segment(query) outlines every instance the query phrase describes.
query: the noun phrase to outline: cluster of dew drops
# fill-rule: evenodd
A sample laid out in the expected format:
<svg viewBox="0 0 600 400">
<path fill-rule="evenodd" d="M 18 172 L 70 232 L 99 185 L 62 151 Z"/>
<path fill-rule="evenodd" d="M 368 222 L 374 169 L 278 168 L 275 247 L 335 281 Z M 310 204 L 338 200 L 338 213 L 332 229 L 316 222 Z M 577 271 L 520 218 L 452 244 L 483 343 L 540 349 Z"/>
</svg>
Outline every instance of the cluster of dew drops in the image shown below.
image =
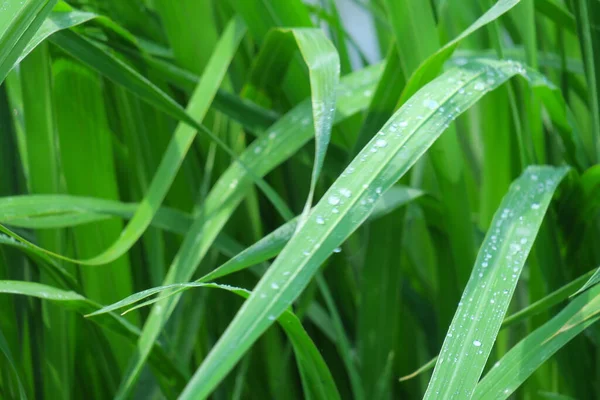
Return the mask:
<svg viewBox="0 0 600 400">
<path fill-rule="evenodd" d="M 524 179 L 528 186 L 533 185 L 533 191 L 527 195 L 528 200 L 519 200 L 514 208 L 503 208 L 494 220 L 487 245 L 482 249 L 482 257 L 478 258 L 475 272 L 480 281 L 481 288 L 485 289 L 486 283 L 485 277 L 489 267 L 494 261 L 499 248 L 504 245 L 502 232 L 507 228 L 507 221 L 514 221 L 516 216 L 516 238 L 509 243 L 503 259 L 500 263 L 500 280 L 505 281 L 512 280 L 510 287 L 513 287 L 528 254 L 535 231 L 535 229 L 525 216 L 529 213 L 540 213 L 543 207 L 535 199 L 547 192 L 554 190 L 557 181 L 550 179 L 542 181 L 537 173 L 531 172 L 513 184 L 512 188 L 515 193 L 522 191 L 521 181 Z M 495 312 L 503 314 L 510 299 L 511 290 L 506 288 L 501 291 L 494 292 L 490 301 L 490 306 L 495 308 Z M 480 320 L 481 316 L 470 315 L 466 308 L 461 311 L 465 303 L 472 305 L 474 297 L 463 297 L 458 305 L 457 316 L 461 317 L 459 326 L 460 332 L 464 332 L 463 327 L 466 322 Z M 445 346 L 439 361 L 440 364 L 448 360 L 454 363 L 458 362 L 458 355 L 453 355 L 449 350 L 449 346 Z M 483 343 L 481 339 L 476 338 L 471 342 L 475 352 L 480 355 L 484 354 L 482 347 Z M 457 334 L 454 324 L 447 334 L 446 342 L 459 339 L 461 334 Z M 500 293 L 505 297 L 501 301 L 497 301 L 501 298 Z"/>
</svg>

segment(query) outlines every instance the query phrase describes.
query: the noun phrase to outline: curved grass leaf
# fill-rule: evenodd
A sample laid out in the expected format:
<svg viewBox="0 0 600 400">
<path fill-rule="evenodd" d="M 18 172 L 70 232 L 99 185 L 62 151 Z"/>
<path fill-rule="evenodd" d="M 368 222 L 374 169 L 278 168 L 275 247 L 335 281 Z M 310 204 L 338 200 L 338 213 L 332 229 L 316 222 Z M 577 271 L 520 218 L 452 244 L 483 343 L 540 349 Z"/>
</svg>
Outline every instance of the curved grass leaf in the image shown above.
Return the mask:
<svg viewBox="0 0 600 400">
<path fill-rule="evenodd" d="M 206 254 L 219 232 L 250 189 L 254 181 L 246 168 L 235 162 L 222 174 L 209 193 L 193 224 L 190 228 L 165 280 L 165 284 L 179 283 L 189 281 L 199 263 Z M 311 102 L 305 101 L 297 106 L 276 122 L 267 133 L 256 140 L 240 155 L 240 160 L 258 176 L 262 176 L 289 158 L 313 137 Z M 174 296 L 157 303 L 153 308 L 145 325 L 143 333 L 138 344 L 138 352 L 130 364 L 126 377 L 121 384 L 117 398 L 125 398 L 132 389 L 144 363 L 149 350 L 178 301 L 179 296 Z M 362 94 L 374 85 L 379 76 L 382 65 L 375 65 L 345 77 L 338 88 L 335 121 L 340 122 L 365 107 L 368 99 Z"/>
<path fill-rule="evenodd" d="M 577 297 L 558 314 L 517 344 L 490 370 L 476 387 L 473 399 L 506 399 L 540 366 L 556 352 L 577 335 L 598 320 L 600 316 L 600 287 L 596 286 Z"/>
<path fill-rule="evenodd" d="M 514 181 L 495 215 L 490 228 L 482 245 L 470 278 L 466 287 L 443 345 L 432 377 L 425 395 L 425 399 L 467 398 L 471 397 L 490 353 L 516 286 L 517 282 L 554 192 L 559 183 L 567 172 L 567 168 L 539 167 L 528 167 L 521 177 Z"/>
<path fill-rule="evenodd" d="M 2 83 L 23 50 L 39 28 L 58 0 L 25 0 L 23 1 L 4 1 L 0 9 L 0 83 Z"/>
<path fill-rule="evenodd" d="M 245 32 L 245 27 L 239 18 L 234 18 L 225 31 L 191 99 L 186 112 L 172 99 L 167 96 L 143 77 L 120 61 L 71 31 L 56 32 L 50 39 L 65 50 L 142 98 L 186 123 L 180 123 L 171 141 L 155 174 L 149 189 L 136 212 L 117 241 L 102 253 L 90 259 L 84 260 L 77 260 L 49 252 L 52 256 L 85 265 L 100 265 L 113 261 L 125 253 L 138 240 L 150 223 L 166 194 L 198 130 L 208 131 L 190 116 L 202 120 L 208 109 L 212 100 Z M 12 235 L 7 229 L 1 228 L 5 233 Z"/>
<path fill-rule="evenodd" d="M 115 217 L 130 219 L 134 216 L 139 207 L 139 203 L 124 203 L 106 199 L 64 195 L 26 195 L 22 196 L 0 197 L 0 223 L 22 228 L 41 229 L 72 227 L 101 221 Z M 194 221 L 190 215 L 168 207 L 160 207 L 152 219 L 150 225 L 178 235 L 185 235 Z M 215 240 L 215 247 L 227 256 L 232 256 L 238 253 L 239 245 L 224 233 L 220 233 Z M 46 260 L 50 260 L 46 250 L 0 225 L 0 231 L 6 233 L 9 238 L 17 237 L 23 248 L 33 252 L 39 256 L 44 256 Z"/>
<path fill-rule="evenodd" d="M 0 283 L 0 293 L 21 295 L 39 298 L 45 300 L 56 302 L 65 308 L 74 311 L 83 316 L 92 312 L 99 308 L 98 304 L 73 291 L 59 289 L 54 287 L 34 282 L 16 281 L 10 281 L 2 280 Z M 157 376 L 161 377 L 164 376 L 164 380 L 170 382 L 170 387 L 181 387 L 185 380 L 182 374 L 167 356 L 161 346 L 155 344 L 151 352 L 150 360 L 150 364 L 157 372 Z M 140 333 L 138 329 L 126 320 L 112 313 L 108 313 L 99 318 L 94 319 L 93 322 L 104 328 L 123 336 L 134 344 Z"/>
<path fill-rule="evenodd" d="M 293 58 L 297 46 L 308 68 L 311 92 L 312 113 L 315 136 L 315 157 L 308 197 L 300 223 L 312 205 L 312 201 L 316 184 L 324 162 L 325 156 L 330 140 L 332 126 L 334 119 L 336 99 L 336 90 L 339 82 L 340 62 L 337 50 L 320 29 L 306 28 L 297 28 L 293 29 L 275 29 L 269 32 L 264 41 L 260 53 L 251 73 L 250 84 L 244 90 L 249 91 L 260 91 L 267 83 L 278 85 L 283 79 L 288 65 Z"/>
<path fill-rule="evenodd" d="M 373 210 L 376 200 L 398 180 L 438 138 L 452 120 L 474 104 L 487 92 L 495 88 L 516 74 L 521 74 L 532 80 L 533 84 L 544 84 L 540 76 L 532 73 L 527 74 L 520 64 L 481 59 L 451 70 L 424 87 L 403 106 L 361 152 L 313 209 L 306 223 L 296 233 L 274 262 L 195 374 L 182 394 L 182 399 L 197 398 L 206 398 L 248 349 L 271 324 L 271 318 L 276 318 L 299 296 L 321 264 L 368 216 Z"/>
<path fill-rule="evenodd" d="M 585 284 L 576 292 L 569 297 L 572 297 L 577 296 L 582 293 L 588 290 L 592 287 L 596 285 L 600 282 L 600 268 L 598 268 Z"/>
<path fill-rule="evenodd" d="M 288 336 L 297 358 L 298 368 L 303 370 L 302 377 L 307 380 L 304 390 L 308 390 L 318 399 L 335 399 L 339 397 L 334 381 L 327 367 L 318 350 L 304 329 L 299 319 L 291 311 L 286 310 L 277 320 Z M 191 283 L 174 284 L 152 288 L 132 295 L 118 302 L 89 314 L 85 317 L 92 317 L 126 307 L 158 293 L 169 292 L 168 296 L 174 295 L 182 290 L 201 287 L 223 289 L 236 294 L 244 298 L 248 298 L 252 292 L 241 288 L 212 283 L 195 282 Z M 161 297 L 146 302 L 135 308 L 151 304 L 166 297 Z"/>
<path fill-rule="evenodd" d="M 15 63 L 15 65 L 19 63 L 32 51 L 41 43 L 53 34 L 61 30 L 71 28 L 89 21 L 98 17 L 98 15 L 90 12 L 81 11 L 72 9 L 61 1 L 48 16 L 33 37 L 25 47 Z"/>
<path fill-rule="evenodd" d="M 590 271 L 537 301 L 505 318 L 502 323 L 500 331 L 517 323 L 539 314 L 547 310 L 572 296 L 575 291 L 594 274 L 594 271 Z M 438 358 L 438 355 L 410 374 L 399 378 L 400 382 L 411 379 L 429 370 L 433 369 Z"/>
</svg>

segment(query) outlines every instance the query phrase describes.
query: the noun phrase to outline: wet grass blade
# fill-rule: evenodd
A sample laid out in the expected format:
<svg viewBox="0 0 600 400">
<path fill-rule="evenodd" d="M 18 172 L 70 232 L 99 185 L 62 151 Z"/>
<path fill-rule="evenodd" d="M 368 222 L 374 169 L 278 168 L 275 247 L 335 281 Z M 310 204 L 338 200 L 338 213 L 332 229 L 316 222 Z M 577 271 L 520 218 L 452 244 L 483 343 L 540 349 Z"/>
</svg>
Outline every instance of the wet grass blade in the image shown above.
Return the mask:
<svg viewBox="0 0 600 400">
<path fill-rule="evenodd" d="M 245 352 L 271 324 L 271 317 L 276 318 L 297 298 L 322 263 L 372 212 L 376 200 L 398 180 L 435 141 L 451 121 L 479 100 L 486 92 L 495 88 L 514 75 L 524 71 L 510 63 L 487 60 L 478 60 L 449 71 L 422 89 L 394 115 L 354 160 L 313 209 L 305 225 L 299 229 L 269 269 L 195 374 L 182 395 L 182 399 L 207 397 Z"/>
<path fill-rule="evenodd" d="M 197 267 L 208 251 L 217 235 L 252 186 L 253 180 L 246 169 L 237 164 L 232 164 L 220 177 L 211 190 L 184 240 L 178 256 L 170 268 L 164 283 L 169 284 L 189 281 Z M 267 133 L 256 140 L 240 155 L 240 160 L 258 176 L 262 176 L 287 159 L 314 136 L 314 132 L 311 123 L 312 115 L 311 102 L 305 101 L 289 112 L 270 128 Z M 145 361 L 149 347 L 158 336 L 166 320 L 177 303 L 179 296 L 175 296 L 155 304 L 145 325 L 143 334 L 139 344 L 139 352 L 131 363 L 126 378 L 122 383 L 118 397 L 123 398 L 131 391 Z M 335 119 L 341 121 L 366 106 L 366 98 L 360 95 L 365 89 L 372 86 L 378 77 L 381 69 L 381 65 L 362 70 L 343 79 L 338 89 Z"/>
<path fill-rule="evenodd" d="M 485 376 L 477 386 L 472 399 L 506 399 L 540 366 L 554 354 L 576 336 L 597 321 L 600 314 L 600 287 L 596 286 L 577 297 L 558 314 L 513 347 Z"/>
<path fill-rule="evenodd" d="M 476 263 L 443 345 L 432 377 L 424 398 L 449 398 L 453 396 L 471 397 L 490 353 L 524 265 L 556 188 L 567 172 L 567 168 L 537 167 L 528 167 L 520 178 L 514 181 L 496 213 L 477 258 Z"/>
<path fill-rule="evenodd" d="M 260 91 L 266 83 L 273 85 L 282 80 L 297 46 L 308 68 L 311 92 L 312 113 L 315 136 L 315 156 L 308 196 L 300 225 L 311 206 L 315 189 L 324 161 L 331 135 L 331 131 L 334 118 L 336 99 L 336 90 L 338 86 L 340 71 L 340 62 L 337 50 L 321 30 L 308 28 L 287 30 L 279 29 L 272 30 L 266 37 L 263 46 L 252 71 L 250 81 L 252 85 L 246 86 L 245 91 Z"/>
</svg>

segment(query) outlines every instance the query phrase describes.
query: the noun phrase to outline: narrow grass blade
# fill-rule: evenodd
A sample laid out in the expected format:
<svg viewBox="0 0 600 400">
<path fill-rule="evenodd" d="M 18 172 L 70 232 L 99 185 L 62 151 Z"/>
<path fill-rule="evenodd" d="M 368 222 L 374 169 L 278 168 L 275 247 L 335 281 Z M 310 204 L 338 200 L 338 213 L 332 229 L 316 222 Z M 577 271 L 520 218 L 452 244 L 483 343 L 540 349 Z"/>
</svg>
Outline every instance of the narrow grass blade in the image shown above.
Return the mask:
<svg viewBox="0 0 600 400">
<path fill-rule="evenodd" d="M 297 46 L 307 66 L 310 80 L 312 111 L 315 139 L 315 157 L 309 192 L 304 211 L 300 223 L 312 205 L 315 187 L 321 171 L 331 134 L 331 130 L 334 118 L 336 98 L 336 90 L 339 81 L 340 67 L 340 62 L 337 50 L 321 30 L 307 28 L 301 29 L 274 29 L 266 37 L 251 74 L 250 83 L 244 90 L 248 92 L 265 90 L 264 86 L 268 83 L 276 86 L 284 77 L 288 65 L 293 59 L 294 51 Z"/>
<path fill-rule="evenodd" d="M 33 297 L 54 302 L 64 308 L 75 312 L 83 316 L 92 312 L 99 308 L 98 304 L 73 291 L 59 289 L 51 286 L 33 282 L 1 280 L 0 283 L 0 294 L 13 294 Z M 183 375 L 167 356 L 161 346 L 157 344 L 153 346 L 151 358 L 149 358 L 151 366 L 156 370 L 158 375 L 164 375 L 165 380 L 175 380 L 170 384 L 176 387 L 183 384 L 184 380 Z M 139 335 L 139 330 L 134 326 L 123 318 L 111 313 L 108 313 L 102 317 L 94 319 L 93 322 L 104 328 L 121 335 L 126 338 L 133 344 Z"/>
<path fill-rule="evenodd" d="M 105 264 L 116 259 L 125 253 L 139 238 L 150 223 L 160 204 L 164 198 L 187 151 L 196 135 L 196 130 L 202 128 L 191 116 L 201 120 L 208 109 L 213 96 L 217 90 L 230 62 L 245 31 L 243 24 L 239 19 L 234 19 L 222 37 L 221 44 L 217 49 L 190 102 L 187 112 L 153 85 L 131 69 L 75 33 L 68 31 L 57 32 L 52 37 L 52 41 L 77 57 L 84 60 L 87 64 L 111 77 L 135 94 L 173 115 L 184 122 L 179 125 L 158 169 L 147 194 L 136 213 L 124 230 L 121 236 L 107 249 L 100 254 L 87 260 L 76 260 L 52 253 L 52 255 L 70 261 L 88 265 L 98 265 Z"/>
<path fill-rule="evenodd" d="M 196 373 L 182 394 L 182 399 L 207 397 L 245 352 L 271 324 L 270 317 L 277 317 L 297 298 L 322 263 L 372 212 L 376 200 L 400 178 L 435 141 L 452 120 L 478 101 L 486 92 L 495 88 L 521 70 L 510 63 L 487 60 L 480 60 L 449 71 L 423 88 L 395 114 L 349 166 L 323 197 L 311 212 L 306 224 L 299 229 L 269 269 Z"/>
<path fill-rule="evenodd" d="M 21 2 L 11 1 L 4 1 L 0 10 L 0 83 L 2 83 L 25 47 L 41 25 L 58 0 L 26 0 Z"/>
<path fill-rule="evenodd" d="M 14 378 L 17 384 L 20 399 L 23 400 L 28 399 L 17 368 L 9 347 L 5 337 L 0 329 L 0 352 L 2 352 L 8 363 L 12 373 L 14 374 Z M 11 393 L 9 389 L 10 385 L 3 381 L 3 392 Z"/>
<path fill-rule="evenodd" d="M 196 270 L 198 264 L 204 257 L 219 232 L 252 186 L 253 180 L 246 169 L 237 164 L 232 164 L 221 176 L 209 193 L 197 218 L 187 234 L 176 258 L 169 271 L 164 284 L 169 284 L 188 281 Z M 312 112 L 310 102 L 305 101 L 294 108 L 269 129 L 267 133 L 256 140 L 241 154 L 240 159 L 259 176 L 263 176 L 288 158 L 313 137 L 314 131 L 310 125 Z M 172 312 L 178 300 L 178 295 L 155 304 L 145 325 L 143 334 L 138 347 L 138 355 L 131 363 L 126 377 L 123 381 L 117 397 L 124 398 L 131 391 L 145 361 L 150 347 L 159 335 L 165 321 Z M 366 88 L 372 87 L 379 76 L 382 66 L 378 65 L 362 70 L 343 79 L 338 90 L 335 119 L 341 121 L 366 107 L 367 98 L 361 95 Z"/>
<path fill-rule="evenodd" d="M 523 309 L 512 314 L 504 319 L 501 326 L 501 330 L 505 329 L 542 312 L 546 311 L 570 297 L 572 297 L 579 287 L 591 277 L 594 271 L 590 271 L 560 288 L 548 295 Z M 400 382 L 411 379 L 425 372 L 434 368 L 438 355 L 409 375 L 404 376 L 399 379 Z"/>
<path fill-rule="evenodd" d="M 476 387 L 473 399 L 506 399 L 541 365 L 576 336 L 599 319 L 600 307 L 600 287 L 596 286 L 575 298 L 561 312 L 517 344 L 490 370 Z"/>
<path fill-rule="evenodd" d="M 576 292 L 569 297 L 575 297 L 588 290 L 592 287 L 596 285 L 600 282 L 600 269 L 599 267 L 584 285 Z"/>
<path fill-rule="evenodd" d="M 318 350 L 302 326 L 301 322 L 290 310 L 286 310 L 277 320 L 288 336 L 298 359 L 299 368 L 304 368 L 305 377 L 309 381 L 311 392 L 319 399 L 326 400 L 340 398 L 330 373 Z M 92 317 L 130 306 L 155 294 L 166 292 L 168 297 L 182 290 L 200 287 L 222 289 L 236 294 L 244 298 L 248 298 L 252 292 L 241 288 L 220 284 L 195 282 L 191 283 L 174 284 L 158 287 L 139 292 L 111 305 L 86 315 L 86 317 Z M 141 304 L 141 306 L 146 306 L 166 297 L 159 297 Z M 175 293 L 172 289 L 178 289 Z"/>
<path fill-rule="evenodd" d="M 522 269 L 534 241 L 555 189 L 567 172 L 567 168 L 530 167 L 512 184 L 508 193 L 504 198 L 493 220 L 480 251 L 474 268 L 445 340 L 431 380 L 424 398 L 449 398 L 455 396 L 467 398 L 471 397 L 487 360 L 507 309 Z"/>
</svg>

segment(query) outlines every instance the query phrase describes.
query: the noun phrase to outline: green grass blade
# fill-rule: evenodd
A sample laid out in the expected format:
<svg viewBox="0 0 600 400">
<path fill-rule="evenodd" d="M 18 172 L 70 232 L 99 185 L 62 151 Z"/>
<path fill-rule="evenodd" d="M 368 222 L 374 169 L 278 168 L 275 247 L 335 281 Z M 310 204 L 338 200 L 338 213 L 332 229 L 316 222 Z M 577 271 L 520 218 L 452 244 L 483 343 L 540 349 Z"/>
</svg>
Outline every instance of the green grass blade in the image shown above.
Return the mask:
<svg viewBox="0 0 600 400">
<path fill-rule="evenodd" d="M 311 93 L 312 113 L 315 136 L 315 157 L 308 196 L 303 215 L 307 213 L 311 206 L 316 184 L 320 174 L 330 140 L 336 101 L 336 90 L 339 81 L 340 63 L 338 53 L 333 45 L 321 30 L 317 29 L 304 28 L 304 29 L 274 29 L 266 36 L 260 53 L 251 73 L 250 84 L 245 88 L 245 92 L 260 91 L 266 83 L 277 86 L 283 78 L 297 46 L 307 66 L 309 74 Z"/>
<path fill-rule="evenodd" d="M 3 2 L 0 12 L 0 83 L 2 83 L 25 47 L 42 24 L 44 20 L 51 11 L 58 0 L 28 0 L 19 2 L 13 1 L 7 1 Z"/>
<path fill-rule="evenodd" d="M 23 400 L 27 399 L 26 392 L 19 375 L 19 372 L 16 366 L 8 344 L 4 335 L 0 329 L 0 352 L 2 352 L 7 361 L 16 381 L 18 389 L 20 399 Z M 5 387 L 8 386 L 6 382 L 3 382 L 4 390 L 10 393 L 10 391 Z"/>
<path fill-rule="evenodd" d="M 203 259 L 218 233 L 247 193 L 253 182 L 247 170 L 238 164 L 232 164 L 221 176 L 209 193 L 194 223 L 191 227 L 164 283 L 169 284 L 188 281 L 195 271 L 199 262 Z M 267 133 L 256 140 L 239 157 L 255 174 L 262 176 L 287 159 L 314 136 L 314 132 L 311 123 L 311 105 L 309 101 L 305 101 L 289 112 L 270 128 Z M 131 391 L 145 361 L 148 350 L 161 331 L 165 321 L 172 312 L 179 297 L 175 296 L 155 305 L 145 325 L 143 334 L 138 346 L 139 352 L 135 360 L 131 363 L 126 378 L 122 384 L 118 397 L 123 398 Z M 382 65 L 374 66 L 351 75 L 342 80 L 338 91 L 335 118 L 336 122 L 341 121 L 365 107 L 367 99 L 360 95 L 367 88 L 372 87 L 379 75 Z"/>
<path fill-rule="evenodd" d="M 182 395 L 182 399 L 207 397 L 251 345 L 271 324 L 270 317 L 277 317 L 293 302 L 308 283 L 321 264 L 341 242 L 345 239 L 366 219 L 373 208 L 375 201 L 401 177 L 435 141 L 451 121 L 479 100 L 486 92 L 495 88 L 512 76 L 523 71 L 509 63 L 486 60 L 480 60 L 449 71 L 422 89 L 391 118 L 379 134 L 375 136 L 322 198 L 312 211 L 306 224 L 299 229 L 259 283 L 254 291 L 195 374 Z"/>
<path fill-rule="evenodd" d="M 170 98 L 149 82 L 124 64 L 90 43 L 85 39 L 70 31 L 57 32 L 52 37 L 52 41 L 93 67 L 106 74 L 137 95 L 149 101 L 160 108 L 171 113 L 188 124 L 181 123 L 176 131 L 174 136 L 153 179 L 149 190 L 136 213 L 124 230 L 122 235 L 107 249 L 100 254 L 87 260 L 77 260 L 55 254 L 54 255 L 70 261 L 88 265 L 100 265 L 114 260 L 121 256 L 138 240 L 152 220 L 153 216 L 164 198 L 177 171 L 200 126 L 192 119 L 191 115 L 201 120 L 205 114 L 245 31 L 243 24 L 239 19 L 234 19 L 221 39 L 222 46 L 218 47 L 190 103 L 186 112 Z"/>
<path fill-rule="evenodd" d="M 571 297 L 575 297 L 588 290 L 592 287 L 596 285 L 600 282 L 600 268 L 594 272 L 594 273 L 585 283 L 579 290 L 570 296 Z"/>
<path fill-rule="evenodd" d="M 598 320 L 600 309 L 600 287 L 596 286 L 577 297 L 558 314 L 513 347 L 485 376 L 477 386 L 472 399 L 506 399 L 541 365 L 557 351 L 564 346 L 577 335 Z"/>
<path fill-rule="evenodd" d="M 335 384 L 327 367 L 314 344 L 303 328 L 299 319 L 290 311 L 286 310 L 277 320 L 287 334 L 298 358 L 299 367 L 305 368 L 304 372 L 310 384 L 311 392 L 315 393 L 318 399 L 332 399 L 339 398 Z M 156 298 L 143 303 L 135 308 L 152 304 L 157 301 L 173 295 L 183 290 L 202 287 L 222 289 L 236 294 L 244 298 L 248 298 L 252 292 L 241 288 L 212 283 L 195 282 L 191 283 L 174 284 L 157 287 L 134 294 L 118 302 L 89 314 L 85 317 L 92 317 L 130 306 L 153 295 L 165 292 L 169 293 L 165 296 Z"/>
<path fill-rule="evenodd" d="M 0 294 L 12 294 L 33 297 L 53 302 L 59 305 L 65 309 L 73 311 L 83 316 L 99 309 L 99 305 L 83 296 L 73 291 L 59 289 L 51 286 L 33 282 L 0 280 Z M 170 384 L 173 386 L 180 386 L 184 380 L 183 375 L 168 357 L 162 347 L 158 343 L 153 347 L 151 357 L 149 358 L 151 366 L 156 370 L 158 375 L 164 375 L 165 380 L 175 380 Z M 118 334 L 127 339 L 133 344 L 140 333 L 138 329 L 125 319 L 112 313 L 109 313 L 99 318 L 95 318 L 93 322 L 110 331 Z"/>
<path fill-rule="evenodd" d="M 21 62 L 34 49 L 53 34 L 61 30 L 71 28 L 89 21 L 99 16 L 93 13 L 76 10 L 56 10 L 65 3 L 59 3 L 55 8 L 53 12 L 50 13 L 33 37 L 25 47 L 16 62 L 15 65 Z"/>
<path fill-rule="evenodd" d="M 424 398 L 449 398 L 455 396 L 467 398 L 471 397 L 487 360 L 507 309 L 523 266 L 531 248 L 556 187 L 566 173 L 567 168 L 530 167 L 512 184 L 508 193 L 504 198 L 493 220 L 480 251 L 474 268 L 445 340 L 432 377 Z"/>
</svg>

